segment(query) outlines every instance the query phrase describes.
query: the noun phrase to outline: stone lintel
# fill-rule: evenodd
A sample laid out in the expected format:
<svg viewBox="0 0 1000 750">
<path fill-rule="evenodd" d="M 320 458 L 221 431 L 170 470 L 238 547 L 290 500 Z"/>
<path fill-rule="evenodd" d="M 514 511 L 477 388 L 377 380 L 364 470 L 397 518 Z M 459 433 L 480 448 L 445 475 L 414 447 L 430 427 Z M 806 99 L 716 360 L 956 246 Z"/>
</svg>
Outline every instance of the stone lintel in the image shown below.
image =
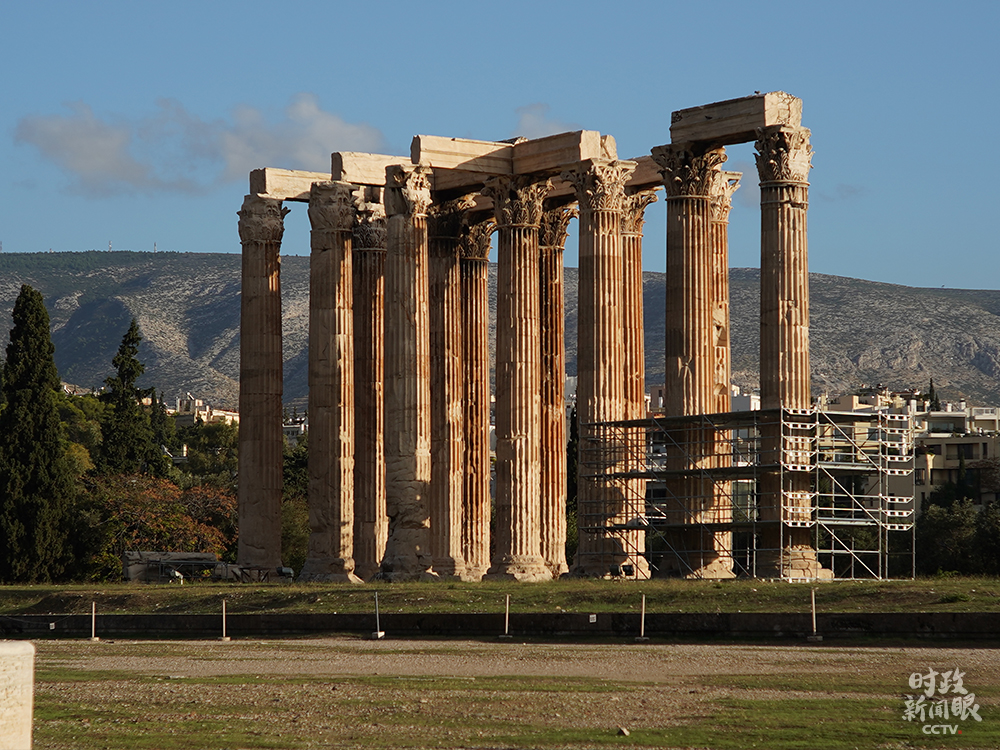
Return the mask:
<svg viewBox="0 0 1000 750">
<path fill-rule="evenodd" d="M 714 147 L 753 141 L 757 138 L 756 132 L 758 128 L 779 125 L 801 126 L 802 100 L 781 91 L 761 94 L 694 107 L 673 112 L 671 116 L 670 136 L 673 143 L 694 142 L 705 142 Z"/>
<path fill-rule="evenodd" d="M 249 178 L 250 194 L 256 194 L 285 201 L 309 202 L 311 186 L 314 182 L 329 182 L 332 174 L 273 168 L 264 168 L 251 171 Z M 384 169 L 383 176 L 380 184 L 384 184 Z"/>
<path fill-rule="evenodd" d="M 409 165 L 410 161 L 406 157 L 356 152 L 336 152 L 331 155 L 331 163 L 332 179 L 336 181 L 342 181 L 364 186 L 383 187 L 386 183 L 386 168 L 395 165 Z"/>
</svg>

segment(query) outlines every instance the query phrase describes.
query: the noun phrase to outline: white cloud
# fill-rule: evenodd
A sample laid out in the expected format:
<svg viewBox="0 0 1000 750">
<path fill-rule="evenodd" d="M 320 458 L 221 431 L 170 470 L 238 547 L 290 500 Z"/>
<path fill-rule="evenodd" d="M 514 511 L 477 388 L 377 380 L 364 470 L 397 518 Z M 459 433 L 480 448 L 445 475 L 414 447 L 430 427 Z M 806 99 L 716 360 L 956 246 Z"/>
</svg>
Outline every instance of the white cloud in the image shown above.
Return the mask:
<svg viewBox="0 0 1000 750">
<path fill-rule="evenodd" d="M 99 118 L 85 102 L 67 104 L 68 114 L 28 116 L 19 120 L 14 139 L 35 147 L 46 158 L 70 176 L 72 190 L 94 195 L 135 192 L 202 192 L 222 182 L 245 179 L 251 169 L 267 166 L 328 172 L 332 151 L 357 151 L 376 152 L 383 149 L 384 139 L 379 130 L 368 125 L 348 123 L 336 114 L 324 111 L 313 94 L 300 94 L 294 97 L 279 119 L 274 122 L 253 106 L 236 107 L 230 120 L 205 121 L 190 113 L 176 100 L 159 100 L 154 115 L 138 120 Z"/>
<path fill-rule="evenodd" d="M 515 112 L 519 119 L 513 135 L 532 139 L 581 129 L 578 126 L 548 118 L 549 105 L 541 103 L 535 103 L 517 108 Z"/>
</svg>

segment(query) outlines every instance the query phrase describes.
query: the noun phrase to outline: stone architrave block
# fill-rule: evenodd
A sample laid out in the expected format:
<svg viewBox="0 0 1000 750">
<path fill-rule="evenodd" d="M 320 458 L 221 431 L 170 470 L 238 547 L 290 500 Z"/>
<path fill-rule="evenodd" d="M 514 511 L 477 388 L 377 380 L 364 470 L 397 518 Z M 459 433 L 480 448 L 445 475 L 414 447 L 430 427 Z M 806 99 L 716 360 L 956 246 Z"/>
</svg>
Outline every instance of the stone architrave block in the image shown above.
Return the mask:
<svg viewBox="0 0 1000 750">
<path fill-rule="evenodd" d="M 802 100 L 784 92 L 770 92 L 672 112 L 670 132 L 672 143 L 703 142 L 710 146 L 720 146 L 753 141 L 757 138 L 756 132 L 758 128 L 778 125 L 801 126 Z"/>
<path fill-rule="evenodd" d="M 270 198 L 274 198 L 284 201 L 304 202 L 308 203 L 312 184 L 316 182 L 326 182 L 331 180 L 331 174 L 323 173 L 270 168 L 252 170 L 249 177 L 249 191 L 251 195 L 257 194 Z"/>
<path fill-rule="evenodd" d="M 331 168 L 332 180 L 346 182 L 358 185 L 373 187 L 381 187 L 385 186 L 386 168 L 390 166 L 410 164 L 406 157 L 358 152 L 336 152 L 331 155 Z"/>
<path fill-rule="evenodd" d="M 31 750 L 32 744 L 33 694 L 35 646 L 29 642 L 0 641 L 0 747 L 4 750 Z"/>
</svg>

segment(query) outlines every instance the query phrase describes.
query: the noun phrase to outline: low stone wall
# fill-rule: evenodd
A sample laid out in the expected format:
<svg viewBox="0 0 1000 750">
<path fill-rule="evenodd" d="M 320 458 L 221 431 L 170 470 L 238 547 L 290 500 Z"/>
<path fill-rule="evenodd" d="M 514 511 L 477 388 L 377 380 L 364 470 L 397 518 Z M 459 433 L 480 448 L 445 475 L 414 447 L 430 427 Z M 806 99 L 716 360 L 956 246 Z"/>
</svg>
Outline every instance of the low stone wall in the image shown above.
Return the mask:
<svg viewBox="0 0 1000 750">
<path fill-rule="evenodd" d="M 993 613 L 825 613 L 817 615 L 817 632 L 827 638 L 893 638 L 1000 639 L 1000 615 Z M 644 634 L 657 638 L 707 638 L 726 637 L 749 638 L 801 638 L 811 632 L 811 616 L 806 613 L 647 613 Z M 375 614 L 302 614 L 230 614 L 227 619 L 227 635 L 233 637 L 264 637 L 342 633 L 369 634 L 375 630 Z M 569 614 L 565 613 L 510 614 L 510 635 L 525 637 L 605 638 L 638 636 L 641 625 L 638 613 Z M 214 638 L 222 634 L 222 615 L 134 614 L 97 614 L 96 631 L 99 637 L 144 638 Z M 390 636 L 492 637 L 504 632 L 504 613 L 474 614 L 432 613 L 382 613 L 379 627 Z M 0 637 L 79 638 L 90 637 L 91 615 L 21 615 L 0 617 Z"/>
<path fill-rule="evenodd" d="M 0 748 L 7 750 L 31 750 L 32 742 L 32 725 L 35 647 L 31 643 L 21 642 L 0 641 Z"/>
</svg>

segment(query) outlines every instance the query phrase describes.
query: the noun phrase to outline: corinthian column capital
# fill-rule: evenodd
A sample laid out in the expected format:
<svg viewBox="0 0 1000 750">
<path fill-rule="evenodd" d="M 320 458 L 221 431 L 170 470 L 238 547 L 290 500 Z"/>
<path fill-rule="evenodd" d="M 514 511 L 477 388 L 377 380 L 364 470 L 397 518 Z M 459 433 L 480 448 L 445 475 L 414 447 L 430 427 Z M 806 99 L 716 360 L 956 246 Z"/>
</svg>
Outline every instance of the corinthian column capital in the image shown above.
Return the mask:
<svg viewBox="0 0 1000 750">
<path fill-rule="evenodd" d="M 641 234 L 643 229 L 645 209 L 657 200 L 654 190 L 643 190 L 625 196 L 622 217 L 622 234 Z"/>
<path fill-rule="evenodd" d="M 456 199 L 433 205 L 428 210 L 428 233 L 430 238 L 450 239 L 457 241 L 461 238 L 468 215 L 468 211 L 475 206 L 474 196 L 470 194 Z"/>
<path fill-rule="evenodd" d="M 709 191 L 709 196 L 711 200 L 712 220 L 718 222 L 728 222 L 728 218 L 732 204 L 732 197 L 740 185 L 742 173 L 720 170 L 716 170 Z"/>
<path fill-rule="evenodd" d="M 386 168 L 385 206 L 388 216 L 399 215 L 413 216 L 426 215 L 431 203 L 430 184 L 431 168 L 423 165 L 394 165 Z"/>
<path fill-rule="evenodd" d="M 501 227 L 512 227 L 517 226 L 538 227 L 541 221 L 542 201 L 551 189 L 552 185 L 551 180 L 543 180 L 531 175 L 519 175 L 515 176 L 500 176 L 489 179 L 482 191 L 482 195 L 492 198 L 497 225 Z"/>
<path fill-rule="evenodd" d="M 625 196 L 625 184 L 636 167 L 636 163 L 631 161 L 617 161 L 601 162 L 591 161 L 587 166 L 566 171 L 561 175 L 562 179 L 573 184 L 582 210 L 607 210 L 618 211 L 622 209 Z"/>
<path fill-rule="evenodd" d="M 275 242 L 280 243 L 283 235 L 283 218 L 289 212 L 288 208 L 283 208 L 281 199 L 255 195 L 246 195 L 241 209 L 238 213 L 239 221 L 238 227 L 241 243 L 260 242 Z"/>
<path fill-rule="evenodd" d="M 777 125 L 757 129 L 757 139 L 755 143 L 757 168 L 761 183 L 776 182 L 807 183 L 813 153 L 810 143 L 810 130 L 806 128 Z"/>
<path fill-rule="evenodd" d="M 467 225 L 466 230 L 463 234 L 459 248 L 460 258 L 471 260 L 485 260 L 489 259 L 491 237 L 497 226 L 495 220 L 490 219 L 473 224 Z"/>
<path fill-rule="evenodd" d="M 653 148 L 651 152 L 654 160 L 660 167 L 660 171 L 668 198 L 678 197 L 707 196 L 714 178 L 713 174 L 727 159 L 724 148 L 701 151 L 689 143 L 663 145 Z"/>
<path fill-rule="evenodd" d="M 308 214 L 312 231 L 315 236 L 327 233 L 352 231 L 354 225 L 356 208 L 357 188 L 350 183 L 330 181 L 313 183 L 310 192 Z"/>
<path fill-rule="evenodd" d="M 353 229 L 353 245 L 355 249 L 376 250 L 386 250 L 386 214 L 384 205 L 380 202 L 365 200 L 357 204 Z"/>
<path fill-rule="evenodd" d="M 539 241 L 540 248 L 563 248 L 567 238 L 569 222 L 580 214 L 575 206 L 565 206 L 544 212 L 541 219 Z"/>
</svg>

